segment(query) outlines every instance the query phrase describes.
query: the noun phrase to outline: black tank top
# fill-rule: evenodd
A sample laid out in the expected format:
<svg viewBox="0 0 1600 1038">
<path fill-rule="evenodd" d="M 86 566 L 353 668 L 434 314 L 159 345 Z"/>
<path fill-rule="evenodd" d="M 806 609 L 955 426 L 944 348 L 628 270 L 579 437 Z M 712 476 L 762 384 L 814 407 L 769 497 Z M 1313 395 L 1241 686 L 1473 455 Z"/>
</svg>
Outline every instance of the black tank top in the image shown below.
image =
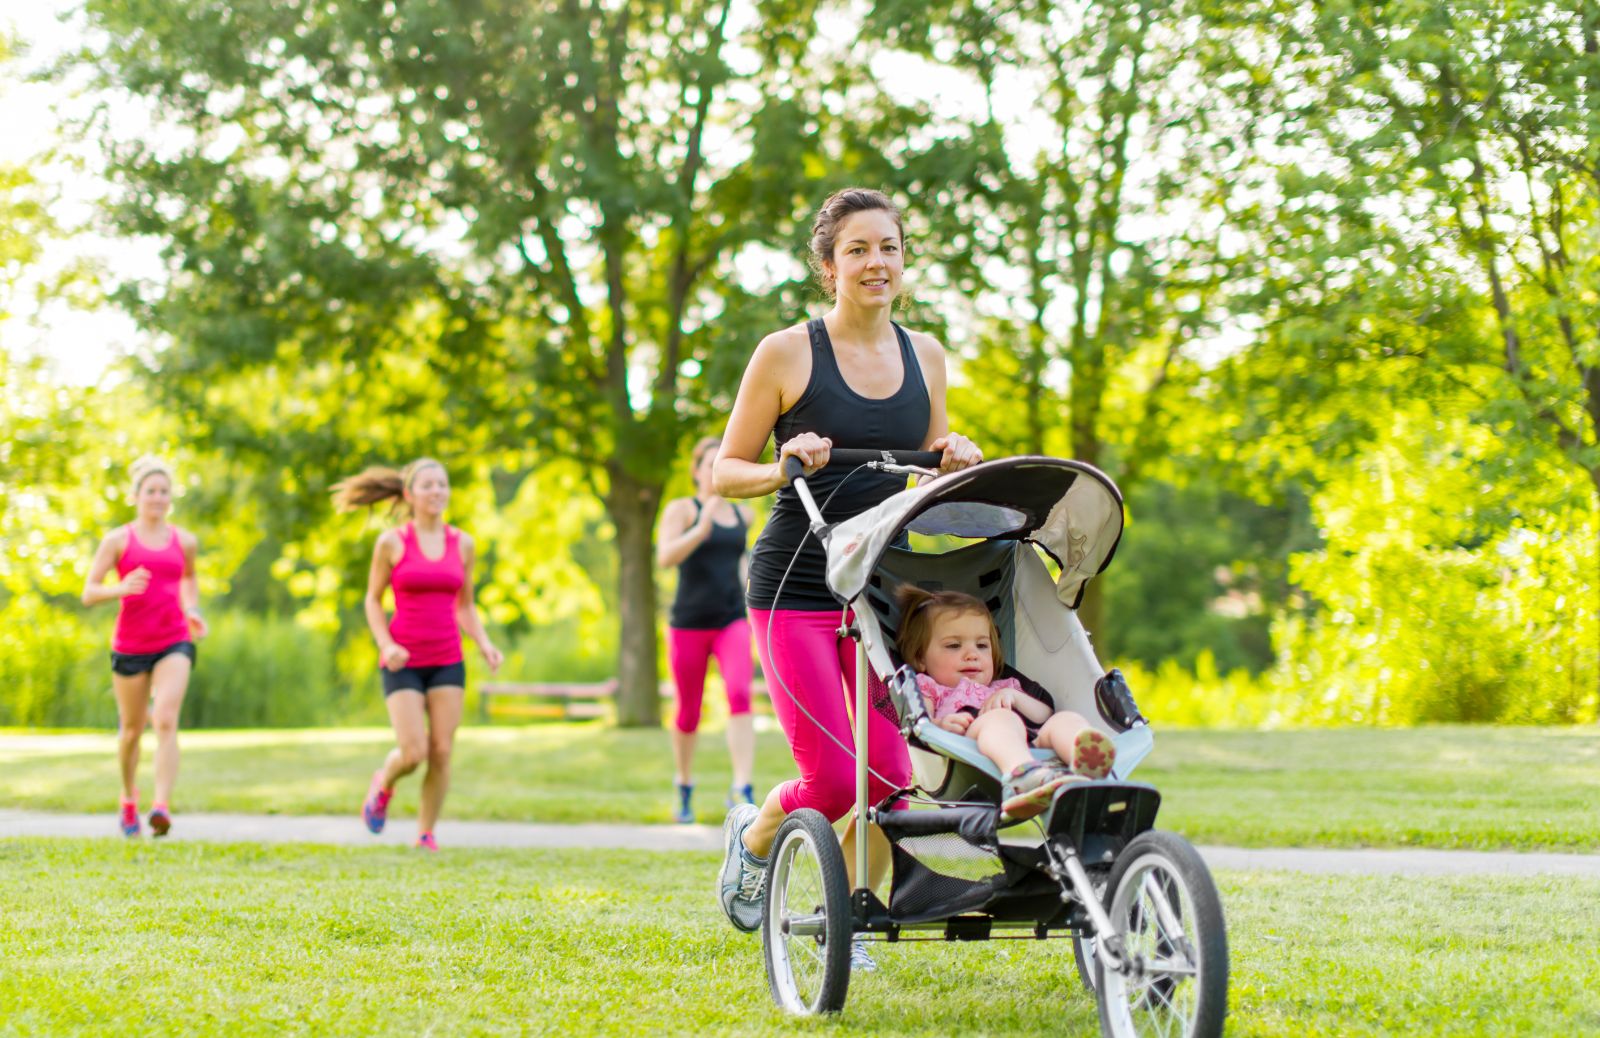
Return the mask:
<svg viewBox="0 0 1600 1038">
<path fill-rule="evenodd" d="M 864 398 L 845 384 L 823 320 L 808 321 L 812 365 L 809 382 L 799 401 L 777 419 L 773 434 L 775 448 L 803 431 L 829 438 L 837 448 L 919 450 L 927 435 L 931 413 L 929 396 L 911 340 L 900 326 L 894 325 L 904 373 L 900 387 L 889 398 Z M 825 585 L 825 553 L 809 531 L 809 522 L 793 486 L 786 485 L 778 491 L 775 505 L 751 555 L 747 601 L 753 609 L 836 610 L 840 604 Z M 808 478 L 808 484 L 828 523 L 842 521 L 874 506 L 906 487 L 906 477 L 831 465 Z"/>
<path fill-rule="evenodd" d="M 681 629 L 721 629 L 744 617 L 745 611 L 740 587 L 739 562 L 746 549 L 746 524 L 736 508 L 737 523 L 731 528 L 712 522 L 711 533 L 680 564 L 677 591 L 669 614 L 669 626 Z M 703 505 L 695 498 L 695 522 L 699 520 Z"/>
</svg>

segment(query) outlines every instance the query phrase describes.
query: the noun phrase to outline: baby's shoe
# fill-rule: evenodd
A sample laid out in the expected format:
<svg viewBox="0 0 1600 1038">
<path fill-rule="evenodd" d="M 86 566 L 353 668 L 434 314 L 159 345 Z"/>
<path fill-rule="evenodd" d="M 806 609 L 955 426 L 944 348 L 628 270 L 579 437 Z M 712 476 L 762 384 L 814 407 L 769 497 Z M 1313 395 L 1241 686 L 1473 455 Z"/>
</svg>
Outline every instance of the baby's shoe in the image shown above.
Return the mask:
<svg viewBox="0 0 1600 1038">
<path fill-rule="evenodd" d="M 1014 822 L 1029 819 L 1041 813 L 1050 803 L 1057 789 L 1073 781 L 1076 777 L 1066 769 L 1039 761 L 1031 761 L 1020 765 L 1009 773 L 1002 783 L 1000 808 L 1003 819 Z"/>
<path fill-rule="evenodd" d="M 1114 765 L 1116 753 L 1113 741 L 1100 731 L 1086 727 L 1075 737 L 1073 751 L 1072 770 L 1078 775 L 1091 779 L 1101 779 L 1110 774 Z"/>
</svg>

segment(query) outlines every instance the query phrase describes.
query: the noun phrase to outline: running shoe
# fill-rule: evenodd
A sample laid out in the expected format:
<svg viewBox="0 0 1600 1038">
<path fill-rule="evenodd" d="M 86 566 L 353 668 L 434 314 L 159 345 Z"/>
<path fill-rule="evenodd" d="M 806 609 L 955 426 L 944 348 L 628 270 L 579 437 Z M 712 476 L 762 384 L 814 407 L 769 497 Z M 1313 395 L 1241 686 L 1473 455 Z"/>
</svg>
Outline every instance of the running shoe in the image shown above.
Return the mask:
<svg viewBox="0 0 1600 1038">
<path fill-rule="evenodd" d="M 753 785 L 748 784 L 732 786 L 725 803 L 726 807 L 731 808 L 739 804 L 754 804 Z"/>
<path fill-rule="evenodd" d="M 120 800 L 119 821 L 120 827 L 124 837 L 135 838 L 141 836 L 141 826 L 138 814 L 137 800 L 136 799 L 124 799 Z"/>
<path fill-rule="evenodd" d="M 852 940 L 850 959 L 850 971 L 855 972 L 874 972 L 879 968 L 869 953 L 865 941 L 859 937 Z"/>
<path fill-rule="evenodd" d="M 383 788 L 381 770 L 374 774 L 362 811 L 362 818 L 370 832 L 376 834 L 381 833 L 386 823 L 387 811 L 394 790 Z"/>
<path fill-rule="evenodd" d="M 438 846 L 432 833 L 421 833 L 413 845 L 417 849 L 432 853 L 438 852 Z"/>
<path fill-rule="evenodd" d="M 682 824 L 692 824 L 696 819 L 691 805 L 691 801 L 694 788 L 692 784 L 675 783 L 675 788 L 678 802 L 678 806 L 673 816 L 675 822 Z"/>
<path fill-rule="evenodd" d="M 153 806 L 148 818 L 148 822 L 154 836 L 162 837 L 167 834 L 171 826 L 170 814 L 165 804 L 158 804 Z"/>
<path fill-rule="evenodd" d="M 720 905 L 734 927 L 742 932 L 753 932 L 759 927 L 764 911 L 765 886 L 767 875 L 767 860 L 755 856 L 745 847 L 742 836 L 760 813 L 754 805 L 742 804 L 733 808 L 728 814 L 724 824 L 725 856 L 719 874 L 718 892 Z"/>
</svg>

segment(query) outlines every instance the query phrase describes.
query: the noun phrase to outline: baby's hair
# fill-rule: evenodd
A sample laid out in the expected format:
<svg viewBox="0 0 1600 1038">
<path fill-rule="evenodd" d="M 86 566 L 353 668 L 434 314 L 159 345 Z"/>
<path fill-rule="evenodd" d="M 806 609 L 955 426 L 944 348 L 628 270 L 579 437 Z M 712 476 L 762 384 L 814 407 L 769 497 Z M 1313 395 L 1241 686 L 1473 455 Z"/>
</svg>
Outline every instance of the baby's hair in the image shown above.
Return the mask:
<svg viewBox="0 0 1600 1038">
<path fill-rule="evenodd" d="M 164 475 L 170 483 L 174 482 L 170 466 L 163 460 L 153 455 L 143 455 L 132 462 L 129 468 L 133 494 L 137 496 L 145 479 L 152 475 Z"/>
<path fill-rule="evenodd" d="M 999 675 L 1006 665 L 998 629 L 988 608 L 981 600 L 963 592 L 947 590 L 932 592 L 908 583 L 897 588 L 896 597 L 901 610 L 900 629 L 896 644 L 902 659 L 918 670 L 932 640 L 934 625 L 940 616 L 953 613 L 959 615 L 971 613 L 984 616 L 988 620 L 995 675 Z"/>
<path fill-rule="evenodd" d="M 395 499 L 397 503 L 391 506 L 391 511 L 396 510 L 399 501 L 421 471 L 429 467 L 437 467 L 444 471 L 443 464 L 433 458 L 417 458 L 399 470 L 384 466 L 370 466 L 357 475 L 345 479 L 334 485 L 332 489 L 335 507 L 340 511 L 350 511 L 360 507 L 374 505 L 387 500 Z"/>
</svg>

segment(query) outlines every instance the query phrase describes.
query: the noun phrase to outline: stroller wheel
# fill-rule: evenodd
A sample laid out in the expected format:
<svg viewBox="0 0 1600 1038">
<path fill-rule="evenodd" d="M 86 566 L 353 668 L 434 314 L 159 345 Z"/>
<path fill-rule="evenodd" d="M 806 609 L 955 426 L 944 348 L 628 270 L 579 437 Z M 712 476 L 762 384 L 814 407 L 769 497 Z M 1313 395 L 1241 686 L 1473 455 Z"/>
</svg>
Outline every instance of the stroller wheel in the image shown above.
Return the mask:
<svg viewBox="0 0 1600 1038">
<path fill-rule="evenodd" d="M 780 827 L 771 850 L 762 938 L 770 990 L 777 1004 L 787 1011 L 802 1015 L 837 1012 L 843 1007 L 848 989 L 852 924 L 845 864 L 837 837 L 822 813 L 804 808 L 791 814 Z"/>
<path fill-rule="evenodd" d="M 1103 953 L 1092 958 L 1103 1035 L 1113 1038 L 1150 1034 L 1171 1034 L 1202 1038 L 1221 1035 L 1226 1012 L 1228 957 L 1224 916 L 1214 882 L 1198 852 L 1183 838 L 1168 832 L 1149 831 L 1132 840 L 1118 857 L 1109 876 L 1107 910 L 1124 960 L 1120 969 L 1109 966 Z"/>
<path fill-rule="evenodd" d="M 1074 960 L 1079 978 L 1085 989 L 1092 993 L 1096 991 L 1096 981 L 1097 959 L 1095 948 L 1095 938 L 1087 936 L 1074 936 L 1073 941 Z"/>
</svg>

